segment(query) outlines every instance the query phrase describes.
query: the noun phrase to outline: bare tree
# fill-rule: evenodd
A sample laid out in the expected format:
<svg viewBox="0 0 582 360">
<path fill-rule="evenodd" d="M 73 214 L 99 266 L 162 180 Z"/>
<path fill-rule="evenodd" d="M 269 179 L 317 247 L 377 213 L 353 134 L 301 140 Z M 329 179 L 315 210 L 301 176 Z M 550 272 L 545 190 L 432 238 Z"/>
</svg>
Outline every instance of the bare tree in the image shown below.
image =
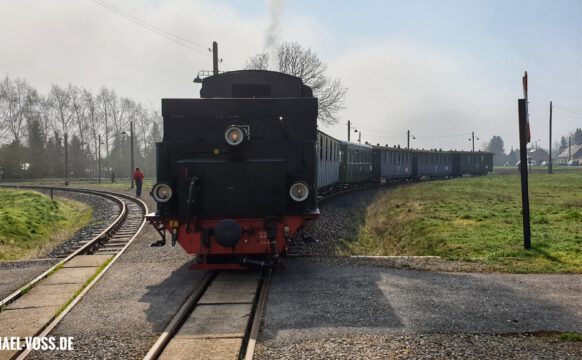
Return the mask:
<svg viewBox="0 0 582 360">
<path fill-rule="evenodd" d="M 40 117 L 39 121 L 40 123 L 41 131 L 44 135 L 48 137 L 51 132 L 51 129 L 54 129 L 53 119 L 52 112 L 53 107 L 51 102 L 51 98 L 49 96 L 45 97 L 39 97 L 39 105 Z"/>
<path fill-rule="evenodd" d="M 57 124 L 53 124 L 57 127 L 61 127 L 58 130 L 62 131 L 62 134 L 66 134 L 70 130 L 70 126 L 74 112 L 71 103 L 71 96 L 68 90 L 63 88 L 55 84 L 53 84 L 49 93 L 50 103 L 52 107 L 56 114 Z"/>
<path fill-rule="evenodd" d="M 296 76 L 302 79 L 304 83 L 312 88 L 314 96 L 318 98 L 318 106 L 319 112 L 318 119 L 325 125 L 331 125 L 337 123 L 337 115 L 344 107 L 347 89 L 342 86 L 340 79 L 332 79 L 326 75 L 327 67 L 311 49 L 302 47 L 301 45 L 295 42 L 289 43 L 287 42 L 280 45 L 277 49 L 277 57 L 275 66 L 269 64 L 269 55 L 265 53 L 258 54 L 250 58 L 245 65 L 245 69 L 267 70 L 271 68 L 284 73 Z"/>
<path fill-rule="evenodd" d="M 6 77 L 0 84 L 0 115 L 2 118 L 2 130 L 0 130 L 0 136 L 6 137 L 9 134 L 14 142 L 20 143 L 26 129 L 26 114 L 27 102 L 32 101 L 35 90 L 29 86 L 26 80 L 20 79 L 13 81 Z"/>
<path fill-rule="evenodd" d="M 72 113 L 75 121 L 81 146 L 85 146 L 87 143 L 85 134 L 88 127 L 87 120 L 87 111 L 86 104 L 84 96 L 84 90 L 77 87 L 69 84 L 68 91 L 70 96 Z"/>
<path fill-rule="evenodd" d="M 119 99 L 117 95 L 114 90 L 110 90 L 107 98 L 107 102 L 109 110 L 109 114 L 111 115 L 111 123 L 113 127 L 113 136 L 117 138 L 125 131 L 128 123 L 126 117 L 127 112 L 131 106 L 128 101 L 124 98 Z"/>
<path fill-rule="evenodd" d="M 102 87 L 97 97 L 97 102 L 99 105 L 104 133 L 104 141 L 106 152 L 106 157 L 109 157 L 110 152 L 109 148 L 111 129 L 111 125 L 109 108 L 108 103 L 110 102 L 109 98 L 110 94 L 109 90 L 104 87 Z"/>
<path fill-rule="evenodd" d="M 245 69 L 260 70 L 268 70 L 269 68 L 269 55 L 266 53 L 262 53 L 255 55 L 248 59 L 245 65 Z"/>
<path fill-rule="evenodd" d="M 99 135 L 104 136 L 102 140 L 108 154 L 103 158 L 110 167 L 118 169 L 119 174 L 128 170 L 126 165 L 129 148 L 129 138 L 120 135 L 129 130 L 129 120 L 134 123 L 134 136 L 137 159 L 147 167 L 150 174 L 155 174 L 155 149 L 154 142 L 161 137 L 159 109 L 144 106 L 130 98 L 120 97 L 112 90 L 103 87 L 96 95 L 87 90 L 71 85 L 65 88 L 54 84 L 46 96 L 41 95 L 23 79 L 11 79 L 7 76 L 0 80 L 0 164 L 7 176 L 20 177 L 61 176 L 64 170 L 64 153 L 63 134 L 69 134 L 69 145 L 71 170 L 78 174 L 82 174 L 93 156 L 87 157 L 88 152 L 93 153 L 96 166 Z M 31 170 L 22 170 L 21 163 L 31 163 Z"/>
<path fill-rule="evenodd" d="M 132 120 L 134 124 L 134 132 L 136 135 L 136 148 L 139 154 L 145 154 L 146 147 L 147 141 L 147 137 L 152 125 L 150 120 L 148 117 L 148 112 L 145 107 L 141 104 L 137 104 L 134 112 L 133 113 Z"/>
<path fill-rule="evenodd" d="M 13 99 L 13 94 L 12 83 L 7 76 L 0 84 L 0 140 L 5 140 L 8 138 L 8 134 L 10 130 L 9 124 L 14 116 L 15 111 L 12 99 Z"/>
<path fill-rule="evenodd" d="M 93 151 L 96 160 L 99 156 L 98 152 L 99 146 L 100 123 L 99 119 L 98 106 L 95 98 L 92 93 L 84 89 L 82 94 L 83 98 L 84 105 L 86 109 L 87 122 L 87 126 L 89 130 L 90 141 L 93 145 Z"/>
</svg>

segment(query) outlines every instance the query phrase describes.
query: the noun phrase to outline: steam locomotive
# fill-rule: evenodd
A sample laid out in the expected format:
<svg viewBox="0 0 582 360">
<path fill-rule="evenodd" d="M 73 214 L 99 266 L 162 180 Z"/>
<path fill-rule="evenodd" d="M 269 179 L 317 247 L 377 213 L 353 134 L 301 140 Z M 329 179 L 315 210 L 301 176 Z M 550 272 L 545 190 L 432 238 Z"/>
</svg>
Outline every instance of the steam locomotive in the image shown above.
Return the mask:
<svg viewBox="0 0 582 360">
<path fill-rule="evenodd" d="M 317 99 L 313 97 L 312 90 L 296 77 L 277 72 L 254 70 L 243 70 L 223 73 L 203 79 L 200 99 L 162 99 L 163 141 L 157 144 L 157 182 L 150 193 L 157 204 L 157 211 L 146 216 L 163 238 L 152 246 L 165 245 L 167 232 L 171 235 L 172 244 L 178 243 L 189 253 L 196 255 L 195 269 L 233 269 L 274 266 L 286 251 L 289 242 L 302 236 L 305 224 L 319 218 L 318 195 L 355 185 L 425 177 L 452 177 L 467 174 L 482 175 L 492 170 L 492 153 L 480 153 L 413 150 L 352 143 L 338 140 L 317 130 Z"/>
<path fill-rule="evenodd" d="M 234 269 L 247 266 L 273 266 L 284 251 L 290 239 L 299 236 L 306 222 L 318 218 L 316 184 L 317 100 L 299 78 L 276 72 L 251 70 L 230 72 L 204 78 L 200 99 L 162 99 L 162 109 L 164 134 L 163 141 L 157 144 L 157 182 L 151 193 L 157 204 L 157 212 L 147 217 L 164 238 L 166 231 L 170 232 L 173 243 L 178 242 L 188 253 L 197 254 L 197 264 L 193 267 L 204 269 Z"/>
</svg>

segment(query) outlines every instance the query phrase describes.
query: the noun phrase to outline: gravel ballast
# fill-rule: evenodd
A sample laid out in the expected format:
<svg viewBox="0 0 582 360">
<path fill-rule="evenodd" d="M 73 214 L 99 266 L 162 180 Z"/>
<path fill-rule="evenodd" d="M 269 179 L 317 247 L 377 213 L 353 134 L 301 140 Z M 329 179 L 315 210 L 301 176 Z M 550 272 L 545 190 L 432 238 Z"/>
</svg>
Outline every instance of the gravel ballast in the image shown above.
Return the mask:
<svg viewBox="0 0 582 360">
<path fill-rule="evenodd" d="M 309 340 L 281 345 L 271 341 L 261 344 L 257 347 L 255 359 L 260 360 L 283 359 L 386 359 L 480 359 L 484 360 L 497 359 L 521 359 L 525 360 L 550 359 L 582 359 L 582 343 L 561 341 L 551 336 L 515 335 L 422 334 L 410 335 L 378 335 L 360 334 L 356 332 L 348 336 L 329 337 L 324 340 Z"/>
<path fill-rule="evenodd" d="M 71 238 L 53 249 L 47 257 L 56 258 L 60 256 L 68 255 L 73 249 L 81 241 L 90 239 L 99 234 L 103 229 L 114 221 L 118 216 L 120 210 L 118 204 L 108 199 L 98 196 L 74 192 L 55 192 L 60 196 L 66 197 L 86 204 L 92 207 L 93 213 L 91 222 L 77 231 Z"/>
<path fill-rule="evenodd" d="M 31 359 L 142 359 L 173 317 L 188 296 L 199 284 L 204 272 L 189 270 L 193 257 L 185 253 L 179 246 L 172 247 L 169 240 L 165 247 L 153 248 L 148 245 L 160 239 L 160 235 L 147 223 L 143 230 L 125 252 L 111 267 L 98 282 L 52 332 L 50 336 L 73 336 L 74 351 L 55 351 L 33 352 Z M 155 207 L 147 196 L 146 201 L 151 212 Z"/>
</svg>

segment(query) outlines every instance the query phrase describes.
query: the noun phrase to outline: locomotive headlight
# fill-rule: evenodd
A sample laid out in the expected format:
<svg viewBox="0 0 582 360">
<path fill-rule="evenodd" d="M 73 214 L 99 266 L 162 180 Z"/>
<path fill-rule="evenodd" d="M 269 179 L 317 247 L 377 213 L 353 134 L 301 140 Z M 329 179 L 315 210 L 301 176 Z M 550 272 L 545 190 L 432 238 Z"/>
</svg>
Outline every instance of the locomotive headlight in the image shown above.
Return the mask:
<svg viewBox="0 0 582 360">
<path fill-rule="evenodd" d="M 309 195 L 309 190 L 308 185 L 304 182 L 295 182 L 291 187 L 289 192 L 290 196 L 294 201 L 299 202 L 305 201 Z"/>
<path fill-rule="evenodd" d="M 244 139 L 244 131 L 240 128 L 236 126 L 230 126 L 225 132 L 225 139 L 228 144 L 232 146 L 235 146 L 241 144 Z"/>
<path fill-rule="evenodd" d="M 164 203 L 170 200 L 172 196 L 172 189 L 169 185 L 161 183 L 155 184 L 152 190 L 152 196 L 156 202 L 160 203 Z"/>
</svg>

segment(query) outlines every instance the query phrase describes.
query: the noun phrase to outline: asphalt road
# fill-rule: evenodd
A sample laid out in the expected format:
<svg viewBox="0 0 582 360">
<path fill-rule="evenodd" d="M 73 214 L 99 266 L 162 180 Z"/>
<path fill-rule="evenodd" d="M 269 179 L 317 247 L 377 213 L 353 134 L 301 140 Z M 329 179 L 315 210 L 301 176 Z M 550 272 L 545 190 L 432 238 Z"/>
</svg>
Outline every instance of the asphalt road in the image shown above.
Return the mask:
<svg viewBox="0 0 582 360">
<path fill-rule="evenodd" d="M 541 331 L 582 332 L 582 275 L 542 275 L 443 273 L 366 266 L 354 266 L 344 263 L 336 265 L 314 259 L 286 259 L 287 268 L 276 272 L 270 288 L 268 305 L 261 336 L 261 340 L 272 340 L 281 343 L 333 336 L 344 333 L 388 333 L 399 334 L 456 333 L 471 334 L 527 333 Z"/>
</svg>

